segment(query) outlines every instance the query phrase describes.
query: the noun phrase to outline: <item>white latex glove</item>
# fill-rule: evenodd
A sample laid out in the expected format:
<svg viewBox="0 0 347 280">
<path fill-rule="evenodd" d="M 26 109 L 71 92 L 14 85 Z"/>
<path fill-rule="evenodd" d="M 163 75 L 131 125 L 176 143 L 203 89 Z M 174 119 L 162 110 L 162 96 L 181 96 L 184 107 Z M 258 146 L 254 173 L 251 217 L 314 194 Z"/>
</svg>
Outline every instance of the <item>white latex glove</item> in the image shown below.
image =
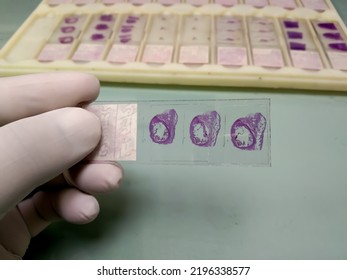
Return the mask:
<svg viewBox="0 0 347 280">
<path fill-rule="evenodd" d="M 91 75 L 76 73 L 49 73 L 7 78 L 0 78 L 0 259 L 15 259 L 23 257 L 29 244 L 31 237 L 35 236 L 52 222 L 62 218 L 69 222 L 81 224 L 91 222 L 99 214 L 99 204 L 92 194 L 110 191 L 118 185 L 123 173 L 118 164 L 86 164 L 80 161 L 88 155 L 97 145 L 101 136 L 101 129 L 99 121 L 96 116 L 78 106 L 95 100 L 99 92 L 99 81 Z M 37 191 L 33 192 L 38 186 L 44 186 Z M 69 185 L 64 179 L 68 177 Z"/>
</svg>

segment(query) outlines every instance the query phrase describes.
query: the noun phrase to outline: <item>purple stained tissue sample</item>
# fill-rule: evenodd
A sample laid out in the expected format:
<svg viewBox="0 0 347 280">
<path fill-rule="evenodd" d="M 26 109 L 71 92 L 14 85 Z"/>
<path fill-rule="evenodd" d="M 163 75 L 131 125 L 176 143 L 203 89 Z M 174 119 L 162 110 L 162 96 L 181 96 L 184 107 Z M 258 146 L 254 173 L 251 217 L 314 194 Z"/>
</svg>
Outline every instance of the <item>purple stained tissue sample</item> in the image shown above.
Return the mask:
<svg viewBox="0 0 347 280">
<path fill-rule="evenodd" d="M 132 39 L 130 34 L 121 34 L 120 36 L 119 34 L 119 38 L 120 42 L 125 44 L 126 43 L 130 42 L 131 40 Z"/>
<path fill-rule="evenodd" d="M 64 37 L 59 37 L 59 42 L 62 44 L 71 44 L 74 40 L 75 39 L 71 36 L 62 36 Z"/>
<path fill-rule="evenodd" d="M 64 33 L 71 33 L 75 31 L 77 29 L 73 26 L 65 26 L 61 27 L 61 32 Z"/>
<path fill-rule="evenodd" d="M 236 148 L 243 150 L 250 150 L 248 151 L 257 150 L 261 150 L 263 145 L 263 139 L 266 126 L 266 120 L 264 116 L 260 113 L 255 113 L 238 119 L 234 122 L 231 128 L 231 138 L 232 142 Z"/>
<path fill-rule="evenodd" d="M 121 32 L 124 33 L 128 33 L 132 31 L 132 26 L 122 26 L 121 28 Z"/>
<path fill-rule="evenodd" d="M 126 21 L 126 23 L 131 24 L 133 24 L 137 22 L 137 19 L 132 18 L 128 18 Z"/>
<path fill-rule="evenodd" d="M 129 43 L 131 40 L 131 38 L 120 38 L 120 42 L 124 44 Z"/>
<path fill-rule="evenodd" d="M 288 38 L 293 39 L 303 39 L 303 34 L 302 32 L 288 31 L 287 34 Z"/>
<path fill-rule="evenodd" d="M 96 41 L 102 40 L 106 38 L 105 37 L 103 34 L 97 34 L 99 33 L 96 34 L 92 34 L 91 39 L 91 40 Z"/>
<path fill-rule="evenodd" d="M 340 33 L 324 33 L 323 36 L 324 37 L 328 39 L 335 40 L 343 40 L 343 39 Z"/>
<path fill-rule="evenodd" d="M 109 22 L 113 21 L 113 16 L 111 15 L 101 15 L 100 17 L 100 21 Z"/>
<path fill-rule="evenodd" d="M 306 49 L 306 44 L 297 42 L 290 42 L 289 45 L 290 45 L 290 49 L 293 50 L 305 51 Z"/>
<path fill-rule="evenodd" d="M 138 16 L 134 16 L 130 15 L 129 14 L 128 19 L 135 20 L 139 20 L 139 17 Z"/>
<path fill-rule="evenodd" d="M 266 38 L 261 38 L 257 41 L 264 43 L 274 42 L 275 40 L 275 38 L 270 38 L 272 37 L 268 38 L 270 37 Z"/>
<path fill-rule="evenodd" d="M 290 21 L 286 20 L 285 22 L 284 20 L 284 26 L 289 29 L 290 28 L 299 28 L 299 22 L 295 21 Z"/>
<path fill-rule="evenodd" d="M 323 29 L 333 30 L 337 30 L 337 28 L 335 24 L 330 22 L 321 22 L 323 23 L 318 23 L 318 26 Z"/>
<path fill-rule="evenodd" d="M 176 123 L 177 125 L 178 117 L 177 112 L 173 109 L 169 109 L 160 114 L 155 115 L 151 120 L 149 127 L 150 137 L 154 143 L 167 145 L 172 143 L 174 139 L 175 135 Z"/>
<path fill-rule="evenodd" d="M 333 43 L 329 44 L 329 47 L 332 49 L 340 51 L 347 52 L 347 44 L 345 43 Z"/>
<path fill-rule="evenodd" d="M 78 22 L 79 18 L 76 16 L 72 16 L 70 17 L 66 17 L 64 20 L 65 23 L 68 24 L 73 24 L 77 22 Z"/>
<path fill-rule="evenodd" d="M 110 27 L 106 24 L 97 24 L 95 27 L 96 30 L 106 30 Z"/>
<path fill-rule="evenodd" d="M 220 124 L 221 120 L 220 115 L 215 111 L 211 111 L 194 117 L 190 125 L 190 138 L 193 144 L 202 147 L 210 147 L 215 146 L 217 139 L 218 134 L 221 126 Z"/>
</svg>

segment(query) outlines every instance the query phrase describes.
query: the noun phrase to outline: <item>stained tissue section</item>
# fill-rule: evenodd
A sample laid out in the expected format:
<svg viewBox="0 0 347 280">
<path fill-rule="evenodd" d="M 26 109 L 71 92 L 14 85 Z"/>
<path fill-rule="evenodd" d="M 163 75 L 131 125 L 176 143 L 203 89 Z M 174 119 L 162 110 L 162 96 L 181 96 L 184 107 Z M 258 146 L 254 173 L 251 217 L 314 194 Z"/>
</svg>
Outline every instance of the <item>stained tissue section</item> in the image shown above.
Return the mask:
<svg viewBox="0 0 347 280">
<path fill-rule="evenodd" d="M 210 111 L 212 112 L 207 112 L 201 115 L 194 117 L 190 125 L 190 138 L 193 144 L 203 147 L 208 147 L 215 146 L 220 128 L 220 121 L 221 119 L 219 114 L 215 111 Z"/>
<path fill-rule="evenodd" d="M 153 117 L 150 123 L 149 127 L 150 137 L 154 143 L 160 144 L 164 144 L 164 145 L 172 143 L 175 137 L 175 131 L 178 118 L 177 112 L 173 109 L 171 109 L 164 111 L 164 112 Z"/>
<path fill-rule="evenodd" d="M 288 31 L 287 34 L 288 38 L 291 39 L 303 39 L 303 33 L 301 32 L 292 31 Z"/>
<path fill-rule="evenodd" d="M 289 21 L 285 20 L 284 22 L 284 26 L 288 29 L 295 28 L 299 28 L 299 22 L 295 21 Z"/>
<path fill-rule="evenodd" d="M 340 33 L 323 33 L 323 37 L 328 38 L 326 39 L 337 40 L 343 40 L 343 38 Z"/>
<path fill-rule="evenodd" d="M 318 26 L 323 29 L 332 30 L 337 30 L 337 28 L 335 24 L 334 23 L 326 22 L 321 22 L 323 23 L 318 23 Z"/>
<path fill-rule="evenodd" d="M 290 45 L 290 49 L 293 50 L 298 50 L 302 51 L 306 50 L 306 44 L 297 42 L 290 42 L 289 45 Z"/>
<path fill-rule="evenodd" d="M 236 148 L 244 150 L 261 150 L 263 145 L 263 141 L 266 124 L 266 120 L 264 116 L 260 113 L 254 113 L 256 114 L 251 114 L 245 117 L 237 119 L 234 123 L 231 128 L 231 138 L 232 142 Z"/>
<path fill-rule="evenodd" d="M 330 48 L 335 50 L 347 52 L 347 44 L 345 43 L 330 43 L 329 46 Z"/>
</svg>

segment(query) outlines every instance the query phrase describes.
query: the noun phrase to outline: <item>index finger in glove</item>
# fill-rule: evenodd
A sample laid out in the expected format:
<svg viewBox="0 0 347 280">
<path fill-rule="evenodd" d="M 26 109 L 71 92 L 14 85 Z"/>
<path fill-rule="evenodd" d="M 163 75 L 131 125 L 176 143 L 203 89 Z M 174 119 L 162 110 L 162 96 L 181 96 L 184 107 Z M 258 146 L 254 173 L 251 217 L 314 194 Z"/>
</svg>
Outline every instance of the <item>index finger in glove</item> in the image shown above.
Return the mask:
<svg viewBox="0 0 347 280">
<path fill-rule="evenodd" d="M 87 156 L 96 146 L 100 140 L 101 132 L 100 122 L 95 115 L 80 108 L 62 108 L 35 116 L 16 121 L 6 125 L 0 128 L 0 176 L 1 180 L 0 189 L 0 215 L 12 207 L 26 196 L 35 188 L 57 176 Z"/>
<path fill-rule="evenodd" d="M 91 102 L 97 98 L 99 91 L 99 81 L 92 75 L 74 72 L 63 72 L 61 73 L 55 73 L 35 74 L 20 76 L 5 78 L 0 78 L 0 126 L 4 125 L 13 121 L 23 118 L 35 115 L 59 108 L 76 106 L 83 103 L 87 103 Z"/>
</svg>

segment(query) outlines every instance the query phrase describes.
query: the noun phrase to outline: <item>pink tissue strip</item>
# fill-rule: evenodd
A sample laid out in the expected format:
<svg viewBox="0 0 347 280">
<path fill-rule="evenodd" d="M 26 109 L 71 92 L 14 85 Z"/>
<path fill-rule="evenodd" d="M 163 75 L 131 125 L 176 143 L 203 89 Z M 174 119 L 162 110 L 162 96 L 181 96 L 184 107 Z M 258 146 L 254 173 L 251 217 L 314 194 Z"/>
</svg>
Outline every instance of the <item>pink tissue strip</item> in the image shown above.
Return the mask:
<svg viewBox="0 0 347 280">
<path fill-rule="evenodd" d="M 296 0 L 271 0 L 271 4 L 275 6 L 281 7 L 289 9 L 295 9 L 297 6 L 296 2 L 294 1 Z"/>
<path fill-rule="evenodd" d="M 173 50 L 173 46 L 165 45 L 147 45 L 144 51 L 142 61 L 146 63 L 157 63 L 159 64 L 170 63 L 172 58 Z"/>
<path fill-rule="evenodd" d="M 81 44 L 75 53 L 72 58 L 73 61 L 93 61 L 100 60 L 102 56 L 103 50 L 104 52 L 104 47 L 103 45 L 93 44 Z"/>
<path fill-rule="evenodd" d="M 50 5 L 55 5 L 64 4 L 69 2 L 69 0 L 49 0 L 48 3 Z"/>
<path fill-rule="evenodd" d="M 116 45 L 116 44 L 112 46 L 112 47 L 107 58 L 107 61 L 115 63 L 126 63 L 135 62 L 139 47 L 135 45 Z"/>
<path fill-rule="evenodd" d="M 290 52 L 292 58 L 293 64 L 295 67 L 304 69 L 313 70 L 319 70 L 323 68 L 323 65 L 321 61 L 319 53 L 315 51 L 299 51 L 293 50 Z"/>
<path fill-rule="evenodd" d="M 304 7 L 311 9 L 317 10 L 319 11 L 323 11 L 328 9 L 328 7 L 325 1 L 323 0 L 301 0 Z"/>
<path fill-rule="evenodd" d="M 238 4 L 237 0 L 215 0 L 215 3 L 218 4 L 222 5 L 227 7 L 236 5 Z"/>
<path fill-rule="evenodd" d="M 64 60 L 68 58 L 71 48 L 71 44 L 47 44 L 42 50 L 38 57 L 38 61 L 45 62 L 59 60 Z"/>
<path fill-rule="evenodd" d="M 180 0 L 158 0 L 157 2 L 164 5 L 171 5 L 175 4 L 180 3 Z"/>
<path fill-rule="evenodd" d="M 107 161 L 136 161 L 137 124 L 137 104 L 108 104 L 98 105 L 92 104 L 87 106 L 84 108 L 95 114 L 101 120 L 102 134 L 100 143 L 93 153 L 88 156 L 86 160 Z"/>
<path fill-rule="evenodd" d="M 268 5 L 268 1 L 266 0 L 246 0 L 245 3 L 247 5 L 249 5 L 260 8 L 263 7 L 264 7 Z"/>
<path fill-rule="evenodd" d="M 247 65 L 248 60 L 247 56 L 247 52 L 246 48 L 242 47 L 218 47 L 217 56 L 218 64 L 226 66 L 242 66 Z"/>
<path fill-rule="evenodd" d="M 73 3 L 77 5 L 81 5 L 94 3 L 97 1 L 95 0 L 74 0 Z"/>
<path fill-rule="evenodd" d="M 329 50 L 328 55 L 330 60 L 333 68 L 335 69 L 347 71 L 347 53 L 334 52 L 330 52 Z"/>
<path fill-rule="evenodd" d="M 254 64 L 257 66 L 269 67 L 280 68 L 284 66 L 283 58 L 282 57 L 281 50 L 276 48 L 270 49 L 254 48 L 253 51 Z"/>
<path fill-rule="evenodd" d="M 122 0 L 102 0 L 102 3 L 106 5 L 114 4 L 118 3 L 122 3 L 126 1 Z"/>
<path fill-rule="evenodd" d="M 198 46 L 182 46 L 180 50 L 179 62 L 185 64 L 207 64 L 209 61 L 209 48 L 208 46 L 200 45 L 202 46 L 196 45 Z"/>
</svg>

